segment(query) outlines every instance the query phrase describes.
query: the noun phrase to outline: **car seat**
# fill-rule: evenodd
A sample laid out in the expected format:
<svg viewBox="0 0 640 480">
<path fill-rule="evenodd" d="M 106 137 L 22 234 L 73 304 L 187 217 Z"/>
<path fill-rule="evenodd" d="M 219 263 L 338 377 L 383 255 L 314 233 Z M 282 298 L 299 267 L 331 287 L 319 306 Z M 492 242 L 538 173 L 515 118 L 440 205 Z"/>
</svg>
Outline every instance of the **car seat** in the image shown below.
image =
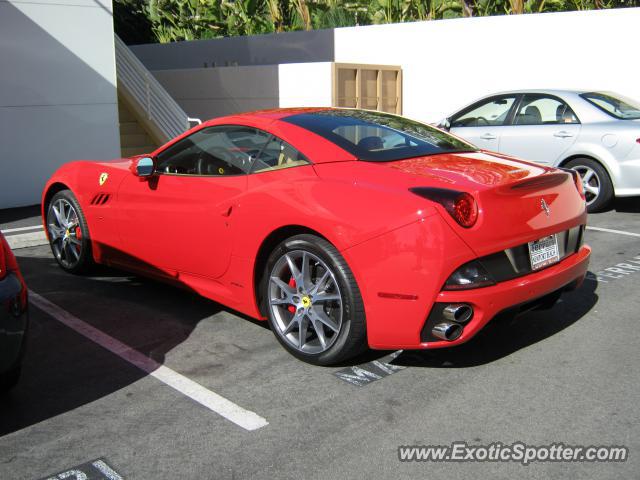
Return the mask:
<svg viewBox="0 0 640 480">
<path fill-rule="evenodd" d="M 384 143 L 382 139 L 377 136 L 370 136 L 362 138 L 358 143 L 357 147 L 368 151 L 379 150 L 384 148 Z"/>
</svg>

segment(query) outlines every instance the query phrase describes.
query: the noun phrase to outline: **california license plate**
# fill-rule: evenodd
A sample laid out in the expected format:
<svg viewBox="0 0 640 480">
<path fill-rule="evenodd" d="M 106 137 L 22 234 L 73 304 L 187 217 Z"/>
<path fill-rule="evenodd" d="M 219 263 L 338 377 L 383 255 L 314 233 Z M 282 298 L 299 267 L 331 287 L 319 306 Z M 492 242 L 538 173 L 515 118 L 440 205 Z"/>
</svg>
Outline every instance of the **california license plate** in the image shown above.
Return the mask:
<svg viewBox="0 0 640 480">
<path fill-rule="evenodd" d="M 551 235 L 541 239 L 528 243 L 529 252 L 532 270 L 537 270 L 557 262 L 560 260 L 557 239 L 556 235 Z"/>
</svg>

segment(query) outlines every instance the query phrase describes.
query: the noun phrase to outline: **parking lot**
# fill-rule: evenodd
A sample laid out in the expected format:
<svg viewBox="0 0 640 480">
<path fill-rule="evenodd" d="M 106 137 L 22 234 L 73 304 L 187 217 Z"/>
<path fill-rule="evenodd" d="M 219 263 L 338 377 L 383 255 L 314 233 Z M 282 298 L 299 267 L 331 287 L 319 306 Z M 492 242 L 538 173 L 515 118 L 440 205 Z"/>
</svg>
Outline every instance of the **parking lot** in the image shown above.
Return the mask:
<svg viewBox="0 0 640 480">
<path fill-rule="evenodd" d="M 30 341 L 21 382 L 8 397 L 0 399 L 0 479 L 44 479 L 100 458 L 124 479 L 179 478 L 233 479 L 242 478 L 427 478 L 431 479 L 526 478 L 639 478 L 640 385 L 638 381 L 640 298 L 640 203 L 636 199 L 618 202 L 612 212 L 590 215 L 586 241 L 593 249 L 589 275 L 581 289 L 564 295 L 551 311 L 533 311 L 511 321 L 494 322 L 465 346 L 440 351 L 370 352 L 345 365 L 327 368 L 304 364 L 282 350 L 267 326 L 186 291 L 110 269 L 100 269 L 91 276 L 72 276 L 58 269 L 47 245 L 14 250 L 32 294 Z M 478 444 L 525 442 L 534 445 L 625 445 L 630 450 L 629 460 L 622 463 L 485 463 L 399 462 L 399 445 L 448 445 L 456 441 Z"/>
</svg>

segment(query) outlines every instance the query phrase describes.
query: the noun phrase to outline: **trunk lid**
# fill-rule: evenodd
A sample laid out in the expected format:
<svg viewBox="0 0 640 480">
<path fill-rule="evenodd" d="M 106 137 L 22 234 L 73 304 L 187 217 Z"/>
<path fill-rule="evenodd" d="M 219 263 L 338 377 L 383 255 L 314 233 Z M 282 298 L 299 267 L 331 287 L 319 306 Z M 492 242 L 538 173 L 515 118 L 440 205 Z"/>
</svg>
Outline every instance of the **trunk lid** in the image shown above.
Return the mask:
<svg viewBox="0 0 640 480">
<path fill-rule="evenodd" d="M 388 163 L 387 167 L 404 173 L 407 177 L 408 187 L 431 187 L 442 188 L 471 193 L 478 203 L 479 215 L 477 223 L 471 228 L 461 227 L 443 208 L 437 205 L 441 214 L 451 226 L 479 257 L 561 232 L 586 222 L 585 202 L 580 198 L 571 173 L 515 159 L 504 155 L 481 152 L 429 156 Z"/>
</svg>

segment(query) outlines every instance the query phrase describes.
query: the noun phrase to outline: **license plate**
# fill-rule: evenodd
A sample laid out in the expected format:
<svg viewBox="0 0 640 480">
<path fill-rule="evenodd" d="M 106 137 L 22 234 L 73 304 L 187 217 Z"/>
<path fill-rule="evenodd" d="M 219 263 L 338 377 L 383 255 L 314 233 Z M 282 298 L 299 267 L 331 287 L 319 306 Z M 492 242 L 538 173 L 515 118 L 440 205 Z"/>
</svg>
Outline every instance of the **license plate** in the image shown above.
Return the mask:
<svg viewBox="0 0 640 480">
<path fill-rule="evenodd" d="M 556 235 L 551 235 L 541 239 L 528 243 L 529 252 L 532 270 L 537 270 L 552 264 L 558 262 L 560 258 Z"/>
</svg>

